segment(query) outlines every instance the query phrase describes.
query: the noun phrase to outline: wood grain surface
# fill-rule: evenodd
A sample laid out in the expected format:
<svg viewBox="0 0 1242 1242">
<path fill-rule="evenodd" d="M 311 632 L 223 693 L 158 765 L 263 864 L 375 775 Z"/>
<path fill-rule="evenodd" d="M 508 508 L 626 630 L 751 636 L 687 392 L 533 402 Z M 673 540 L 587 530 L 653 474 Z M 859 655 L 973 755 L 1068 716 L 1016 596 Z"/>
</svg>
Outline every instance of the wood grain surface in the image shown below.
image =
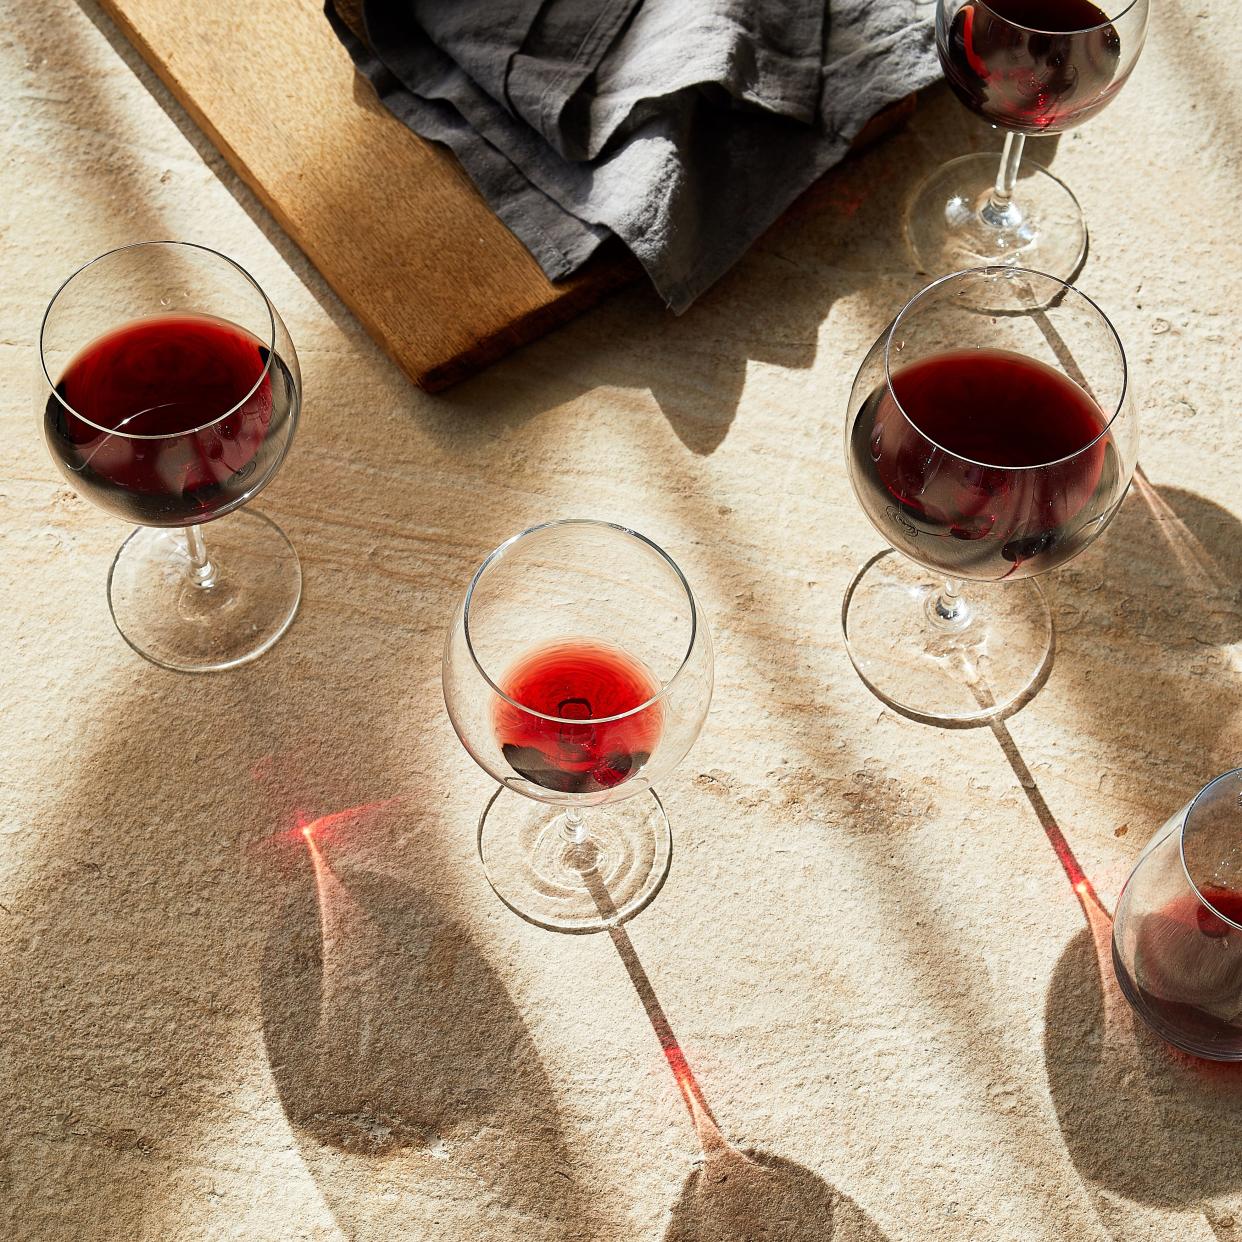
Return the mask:
<svg viewBox="0 0 1242 1242">
<path fill-rule="evenodd" d="M 316 0 L 102 0 L 103 7 L 374 338 L 415 383 L 426 390 L 439 390 L 552 328 L 642 274 L 637 262 L 611 243 L 581 272 L 553 285 L 525 248 L 488 208 L 448 150 L 420 139 L 391 116 L 356 77 L 349 56 L 336 40 Z M 855 144 L 864 146 L 909 114 L 912 99 L 877 117 Z"/>
<path fill-rule="evenodd" d="M 104 7 L 192 116 L 378 342 L 420 387 L 437 390 L 564 320 L 636 274 L 633 264 L 615 257 L 554 286 L 527 251 L 487 207 L 447 151 L 412 134 L 384 110 L 366 87 L 356 86 L 354 68 L 314 0 L 223 0 L 207 5 L 190 0 L 104 0 Z"/>
</svg>

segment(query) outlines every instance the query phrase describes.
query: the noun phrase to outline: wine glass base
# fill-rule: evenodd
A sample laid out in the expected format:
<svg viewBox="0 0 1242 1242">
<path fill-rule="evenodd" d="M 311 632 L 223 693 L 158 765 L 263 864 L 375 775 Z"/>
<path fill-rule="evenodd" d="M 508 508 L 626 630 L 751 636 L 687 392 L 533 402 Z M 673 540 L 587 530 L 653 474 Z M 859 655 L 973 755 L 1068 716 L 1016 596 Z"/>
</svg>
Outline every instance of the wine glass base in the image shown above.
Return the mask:
<svg viewBox="0 0 1242 1242">
<path fill-rule="evenodd" d="M 490 885 L 506 906 L 528 922 L 553 931 L 584 934 L 619 926 L 645 908 L 661 889 L 671 866 L 672 840 L 668 819 L 656 792 L 582 809 L 581 832 L 576 834 L 566 809 L 535 801 L 501 787 L 490 799 L 478 823 L 478 850 Z"/>
<path fill-rule="evenodd" d="M 969 726 L 1013 714 L 1035 695 L 1050 673 L 1054 649 L 1052 617 L 1041 588 L 1030 578 L 998 583 L 965 583 L 963 616 L 949 625 L 936 622 L 933 604 L 944 588 L 944 580 L 890 548 L 872 558 L 857 574 L 846 593 L 842 615 L 847 649 L 858 675 L 879 699 L 911 719 L 948 726 Z"/>
<path fill-rule="evenodd" d="M 246 509 L 204 525 L 204 540 L 215 575 L 206 587 L 192 581 L 185 532 L 179 528 L 139 527 L 124 541 L 111 566 L 108 581 L 108 600 L 119 633 L 136 652 L 157 665 L 177 671 L 208 672 L 233 668 L 261 656 L 287 631 L 296 614 L 303 590 L 298 556 L 282 530 L 262 514 Z"/>
<path fill-rule="evenodd" d="M 997 155 L 981 153 L 960 157 L 941 166 L 919 187 L 906 212 L 906 237 L 920 271 L 935 276 L 975 266 L 1014 265 L 1034 269 L 1068 282 L 1077 274 L 1086 256 L 1087 229 L 1078 201 L 1066 185 L 1045 168 L 1024 159 L 1009 207 L 1001 217 L 990 221 L 987 210 L 997 173 Z"/>
</svg>

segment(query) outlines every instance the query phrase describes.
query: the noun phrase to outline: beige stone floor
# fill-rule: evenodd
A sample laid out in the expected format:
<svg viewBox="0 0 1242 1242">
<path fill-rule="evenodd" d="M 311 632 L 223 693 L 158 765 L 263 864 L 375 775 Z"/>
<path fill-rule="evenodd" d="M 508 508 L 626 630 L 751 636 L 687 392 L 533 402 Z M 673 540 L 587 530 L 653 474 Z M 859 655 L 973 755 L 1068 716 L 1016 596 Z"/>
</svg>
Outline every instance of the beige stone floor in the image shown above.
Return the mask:
<svg viewBox="0 0 1242 1242">
<path fill-rule="evenodd" d="M 1109 906 L 1148 833 L 1242 749 L 1242 444 L 1238 328 L 1242 29 L 1230 4 L 1157 0 L 1149 50 L 1117 103 L 1046 156 L 1076 189 L 1094 231 L 1082 284 L 1115 318 L 1139 383 L 1148 497 L 1134 493 L 1107 535 L 1048 583 L 1059 608 L 1059 655 L 1049 683 L 1008 730 L 1031 775 L 1026 791 L 991 732 L 926 729 L 881 708 L 850 670 L 837 619 L 846 582 L 879 542 L 850 495 L 839 442 L 844 403 L 858 358 L 917 283 L 899 241 L 900 204 L 915 179 L 942 159 L 998 140 L 935 92 L 907 130 L 846 169 L 826 213 L 780 229 L 679 321 L 636 288 L 440 399 L 410 388 L 88 1 L 9 2 L 0 29 L 3 435 L 0 505 L 0 1219 L 4 1239 L 637 1240 L 769 1237 L 753 1222 L 713 1235 L 710 1221 L 767 1219 L 779 1239 L 1242 1240 L 1242 1076 L 1194 1068 L 1133 1027 L 1034 809 L 1042 798 Z M 618 951 L 606 937 L 558 937 L 520 923 L 492 898 L 473 852 L 473 823 L 489 783 L 458 746 L 440 705 L 440 645 L 447 616 L 481 554 L 526 523 L 572 513 L 630 522 L 667 546 L 694 582 L 716 633 L 718 689 L 708 728 L 665 792 L 678 845 L 670 882 L 628 935 L 727 1140 L 764 1158 L 705 1184 L 696 1136 Z M 135 657 L 111 628 L 103 579 L 123 529 L 65 489 L 43 452 L 30 406 L 33 333 L 45 300 L 74 266 L 111 245 L 157 235 L 205 241 L 231 252 L 265 284 L 288 322 L 305 370 L 305 424 L 263 505 L 295 539 L 306 573 L 305 609 L 287 638 L 259 664 L 208 680 L 166 674 Z M 345 817 L 331 838 L 325 938 L 305 852 L 281 835 L 296 821 L 396 798 L 390 807 Z"/>
</svg>

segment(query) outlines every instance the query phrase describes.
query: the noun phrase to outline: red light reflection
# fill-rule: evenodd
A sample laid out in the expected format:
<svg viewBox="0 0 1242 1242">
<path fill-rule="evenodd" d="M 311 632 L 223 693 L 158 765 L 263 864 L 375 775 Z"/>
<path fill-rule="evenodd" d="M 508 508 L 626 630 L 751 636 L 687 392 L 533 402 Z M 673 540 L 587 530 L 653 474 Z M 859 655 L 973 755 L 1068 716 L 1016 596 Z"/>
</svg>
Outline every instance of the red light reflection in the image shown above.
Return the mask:
<svg viewBox="0 0 1242 1242">
<path fill-rule="evenodd" d="M 670 1024 L 625 929 L 619 925 L 608 928 L 608 932 L 643 1006 L 689 1114 L 705 1158 L 733 1149 L 722 1134 L 688 1061 L 673 1032 Z M 593 874 L 585 879 L 601 912 L 607 917 L 615 916 L 615 909 L 599 875 Z"/>
<path fill-rule="evenodd" d="M 705 1155 L 729 1149 L 730 1145 L 721 1133 L 699 1085 L 679 1045 L 675 1042 L 664 1044 L 662 1039 L 663 1051 L 688 1111 L 701 1147 Z"/>
<path fill-rule="evenodd" d="M 334 974 L 334 968 L 340 937 L 340 919 L 345 903 L 349 901 L 348 895 L 335 876 L 314 839 L 310 825 L 304 825 L 301 830 L 306 842 L 314 878 L 320 930 L 322 970 L 325 985 L 321 992 L 321 1017 L 322 1013 L 322 999 L 326 997 L 329 990 L 327 985 Z"/>
<path fill-rule="evenodd" d="M 1031 772 L 1003 720 L 993 718 L 988 723 L 1045 833 L 1090 925 L 1095 928 L 1092 910 L 1102 914 L 1111 925 L 1111 917 L 1052 814 Z"/>
<path fill-rule="evenodd" d="M 1043 828 L 1064 871 L 1090 922 L 1089 905 L 1102 912 L 1111 924 L 1111 916 L 1104 906 L 1091 881 L 1081 866 L 1059 826 L 1049 818 L 1045 820 L 1041 817 Z"/>
<path fill-rule="evenodd" d="M 290 862 L 305 855 L 310 864 L 314 886 L 320 934 L 322 985 L 320 1004 L 320 1022 L 344 1003 L 341 995 L 350 988 L 351 973 L 344 963 L 343 953 L 348 952 L 349 944 L 368 934 L 369 917 L 354 899 L 332 868 L 329 853 L 348 853 L 350 847 L 359 845 L 353 831 L 378 812 L 402 802 L 408 794 L 359 804 L 312 817 L 299 808 L 291 813 L 292 824 L 274 833 L 251 848 L 278 848 L 281 856 Z"/>
<path fill-rule="evenodd" d="M 313 836 L 321 839 L 332 834 L 333 830 L 345 824 L 351 824 L 374 812 L 403 801 L 399 795 L 387 799 L 361 804 L 323 815 L 307 822 L 299 812 L 297 826 L 308 841 Z"/>
<path fill-rule="evenodd" d="M 301 809 L 293 811 L 293 826 L 277 832 L 267 839 L 269 843 L 295 843 L 301 840 L 309 844 L 313 839 L 323 843 L 336 842 L 341 830 L 347 826 L 359 825 L 367 816 L 404 801 L 405 795 L 399 795 L 390 798 L 359 804 L 311 818 Z"/>
<path fill-rule="evenodd" d="M 351 816 L 365 808 L 350 808 L 350 812 L 343 812 L 303 824 L 296 831 L 304 842 L 312 870 L 320 934 L 321 976 L 319 1020 L 321 1027 L 350 1010 L 352 990 L 356 984 L 357 971 L 349 965 L 370 942 L 374 930 L 370 915 L 353 897 L 346 885 L 334 871 L 327 853 L 327 842 L 323 840 L 319 829 L 325 819 L 339 823 L 342 814 Z"/>
</svg>

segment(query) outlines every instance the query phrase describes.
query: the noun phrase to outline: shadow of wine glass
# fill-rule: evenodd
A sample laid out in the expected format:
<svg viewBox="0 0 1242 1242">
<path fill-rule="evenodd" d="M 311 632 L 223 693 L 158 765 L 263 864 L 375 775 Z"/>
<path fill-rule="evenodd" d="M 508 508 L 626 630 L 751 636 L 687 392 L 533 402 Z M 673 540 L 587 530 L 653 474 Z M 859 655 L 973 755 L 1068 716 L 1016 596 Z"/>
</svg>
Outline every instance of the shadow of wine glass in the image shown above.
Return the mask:
<svg viewBox="0 0 1242 1242">
<path fill-rule="evenodd" d="M 467 930 L 444 911 L 434 893 L 359 866 L 328 861 L 335 851 L 312 827 L 287 842 L 289 892 L 268 938 L 262 965 L 262 1031 L 279 1099 L 325 1200 L 350 1238 L 405 1234 L 412 1225 L 401 1194 L 483 1201 L 482 1214 L 520 1222 L 521 1237 L 559 1242 L 568 1237 L 603 1237 L 609 1232 L 590 1196 L 575 1179 L 559 1127 L 555 1093 L 514 1000 Z M 383 1179 L 389 1193 L 357 1197 L 361 1178 Z"/>
<path fill-rule="evenodd" d="M 1115 981 L 1108 953 L 1110 922 L 1098 932 L 1085 928 L 1068 943 L 1054 970 L 1045 1007 L 1044 1052 L 1050 1092 L 1070 1159 L 1086 1185 L 1136 1202 L 1168 1208 L 1203 1209 L 1203 1201 L 1242 1188 L 1242 1066 L 1213 1064 L 1186 1056 L 1168 1047 L 1133 1016 Z"/>
<path fill-rule="evenodd" d="M 732 1148 L 707 1160 L 690 1175 L 673 1207 L 663 1242 L 823 1242 L 885 1242 L 885 1235 L 856 1203 L 801 1165 L 766 1153 L 744 1152 Z"/>
<path fill-rule="evenodd" d="M 1045 1005 L 1044 1052 L 1049 1091 L 1071 1163 L 1091 1191 L 1105 1228 L 1126 1212 L 1106 1196 L 1169 1209 L 1209 1210 L 1204 1201 L 1242 1188 L 1242 1066 L 1218 1065 L 1188 1057 L 1168 1047 L 1135 1018 L 1115 982 L 1111 958 L 1112 919 L 1079 862 L 1004 720 L 987 721 L 1080 903 L 1087 924 L 1066 946 L 1054 970 Z M 1213 698 L 1200 695 L 1185 670 L 1189 651 L 1198 660 L 1242 637 L 1239 583 L 1242 554 L 1237 518 L 1191 492 L 1154 487 L 1141 470 L 1111 537 L 1124 539 L 1127 556 L 1105 558 L 1106 574 L 1091 566 L 1072 569 L 1068 591 L 1062 582 L 1059 601 L 1070 608 L 1071 625 L 1088 615 L 1093 634 L 1117 625 L 1116 611 L 1134 614 L 1138 637 L 1159 636 L 1141 678 L 1127 679 L 1124 692 L 1138 697 L 1121 722 L 1110 712 L 1110 727 L 1145 730 L 1156 711 L 1160 721 L 1194 719 Z M 1223 731 L 1219 714 L 1208 712 L 1216 739 Z M 1207 746 L 1191 753 L 1201 766 Z M 1220 703 L 1236 707 L 1236 690 Z M 1129 1225 L 1122 1220 L 1118 1237 L 1126 1236 Z"/>
<path fill-rule="evenodd" d="M 648 976 L 624 927 L 612 922 L 606 929 L 651 1023 L 690 1116 L 702 1153 L 702 1160 L 686 1180 L 670 1214 L 663 1242 L 828 1242 L 886 1242 L 886 1237 L 860 1206 L 809 1169 L 790 1160 L 761 1151 L 738 1149 L 724 1137 L 676 1038 Z M 618 915 L 599 872 L 587 869 L 582 877 L 606 923 Z"/>
<path fill-rule="evenodd" d="M 1232 765 L 1242 713 L 1232 646 L 1242 640 L 1242 522 L 1229 510 L 1189 490 L 1154 485 L 1139 467 L 1129 495 L 1103 539 L 1058 573 L 1055 584 L 1062 692 L 1072 695 L 1081 727 L 1108 749 L 1110 767 L 1132 801 L 1139 799 L 1152 826 L 1219 770 Z"/>
<path fill-rule="evenodd" d="M 1235 1156 L 1242 1141 L 1242 1066 L 1217 1065 L 1187 1057 L 1168 1047 L 1135 1018 L 1116 984 L 1111 959 L 1112 920 L 1050 809 L 1025 760 L 1003 721 L 992 721 L 991 728 L 1064 871 L 1087 922 L 1066 946 L 1052 975 L 1045 1005 L 1044 1054 L 1049 1090 L 1070 1160 L 1086 1186 L 1094 1191 L 1102 1225 L 1125 1213 L 1103 1201 L 1100 1191 L 1158 1207 L 1207 1210 L 1202 1201 L 1242 1187 L 1242 1166 Z"/>
<path fill-rule="evenodd" d="M 1136 636 L 1155 638 L 1171 649 L 1220 647 L 1242 640 L 1242 523 L 1236 515 L 1210 500 L 1186 489 L 1153 484 L 1139 465 L 1129 495 L 1113 521 L 1108 537 L 1127 554 L 1109 557 L 1103 573 L 1096 565 L 1087 569 L 1087 590 L 1097 590 L 1102 578 L 1108 610 Z M 1072 574 L 1077 562 L 1065 567 Z"/>
</svg>

